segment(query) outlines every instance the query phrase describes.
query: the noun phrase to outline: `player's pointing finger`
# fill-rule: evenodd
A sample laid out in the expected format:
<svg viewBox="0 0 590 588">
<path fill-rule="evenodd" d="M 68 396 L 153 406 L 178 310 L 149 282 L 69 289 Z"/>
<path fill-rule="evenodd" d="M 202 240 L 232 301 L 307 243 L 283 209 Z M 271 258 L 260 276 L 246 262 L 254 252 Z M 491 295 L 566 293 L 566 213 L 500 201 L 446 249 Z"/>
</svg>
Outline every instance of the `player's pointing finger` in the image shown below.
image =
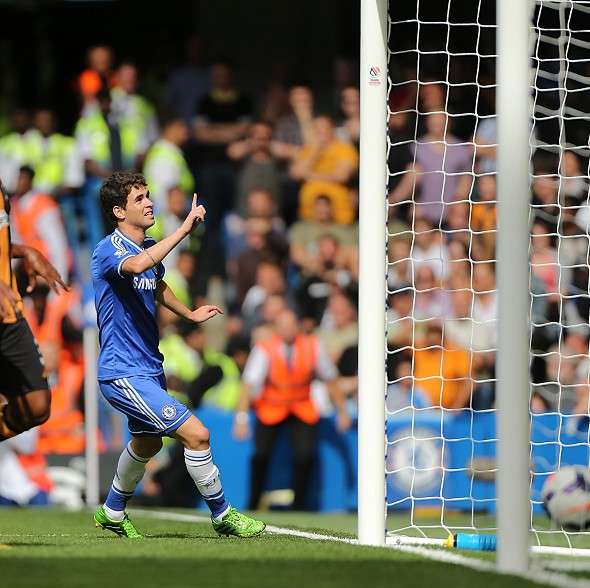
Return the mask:
<svg viewBox="0 0 590 588">
<path fill-rule="evenodd" d="M 194 208 L 198 206 L 198 198 L 197 193 L 195 193 L 193 194 L 192 207 Z"/>
</svg>

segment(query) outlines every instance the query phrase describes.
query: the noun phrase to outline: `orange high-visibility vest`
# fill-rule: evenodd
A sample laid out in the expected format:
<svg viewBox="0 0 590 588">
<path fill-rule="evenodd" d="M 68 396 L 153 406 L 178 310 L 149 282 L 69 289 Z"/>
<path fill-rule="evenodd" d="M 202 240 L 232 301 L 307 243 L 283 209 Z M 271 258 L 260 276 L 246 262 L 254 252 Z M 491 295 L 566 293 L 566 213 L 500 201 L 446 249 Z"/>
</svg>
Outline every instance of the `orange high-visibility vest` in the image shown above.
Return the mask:
<svg viewBox="0 0 590 588">
<path fill-rule="evenodd" d="M 39 322 L 31 300 L 25 298 L 24 315 L 37 342 L 41 345 L 47 342 L 55 343 L 61 347 L 63 342 L 62 337 L 62 321 L 72 307 L 79 302 L 79 294 L 74 288 L 70 291 L 60 291 L 58 295 L 50 294 L 47 298 L 42 322 Z"/>
<path fill-rule="evenodd" d="M 318 343 L 314 335 L 297 335 L 294 342 L 291 366 L 282 352 L 284 343 L 278 336 L 274 336 L 268 340 L 259 343 L 269 360 L 269 371 L 262 391 L 254 406 L 257 418 L 265 425 L 272 425 L 280 423 L 291 415 L 309 424 L 316 424 L 319 419 L 319 414 L 310 396 L 310 386 L 314 376 L 317 357 Z"/>
<path fill-rule="evenodd" d="M 39 435 L 38 448 L 41 453 L 74 454 L 84 451 L 85 443 L 84 419 L 79 407 L 80 394 L 84 377 L 84 368 L 82 363 L 78 363 L 61 359 L 57 385 L 52 388 L 52 401 L 50 418 L 39 429 Z"/>
<path fill-rule="evenodd" d="M 11 200 L 12 208 L 12 218 L 17 231 L 25 245 L 35 248 L 41 252 L 45 257 L 49 257 L 49 252 L 47 244 L 39 235 L 37 229 L 37 219 L 50 210 L 59 209 L 58 205 L 52 197 L 46 194 L 40 193 L 34 194 L 34 200 L 26 208 L 19 205 L 19 199 L 15 198 Z"/>
</svg>

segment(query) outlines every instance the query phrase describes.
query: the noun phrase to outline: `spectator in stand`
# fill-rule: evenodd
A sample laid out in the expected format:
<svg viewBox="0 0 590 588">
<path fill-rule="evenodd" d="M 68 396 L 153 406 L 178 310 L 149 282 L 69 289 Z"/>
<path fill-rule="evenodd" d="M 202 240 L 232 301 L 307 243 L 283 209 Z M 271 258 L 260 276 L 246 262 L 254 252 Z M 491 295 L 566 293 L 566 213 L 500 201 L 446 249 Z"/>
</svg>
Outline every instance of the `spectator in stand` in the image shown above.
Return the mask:
<svg viewBox="0 0 590 588">
<path fill-rule="evenodd" d="M 489 322 L 493 325 L 497 319 L 498 313 L 498 306 L 496 284 L 495 267 L 493 262 L 478 262 L 473 265 L 472 280 L 475 297 L 473 307 L 473 319 L 479 322 Z"/>
<path fill-rule="evenodd" d="M 455 239 L 451 239 L 446 246 L 446 252 L 447 266 L 445 271 L 446 281 L 446 285 L 450 290 L 455 289 L 456 286 L 460 287 L 464 284 L 469 284 L 471 280 L 471 274 L 472 272 L 469 245 L 463 241 Z"/>
<path fill-rule="evenodd" d="M 86 183 L 82 192 L 82 205 L 86 224 L 88 244 L 90 249 L 104 237 L 104 224 L 98 198 L 98 191 L 101 181 L 115 171 L 137 169 L 147 148 L 145 136 L 137 126 L 128 124 L 128 120 L 118 121 L 111 109 L 112 102 L 110 92 L 105 86 L 96 95 L 97 109 L 92 109 L 77 122 L 75 132 L 76 144 L 80 159 L 84 162 L 84 167 L 86 174 Z"/>
<path fill-rule="evenodd" d="M 80 75 L 78 79 L 78 85 L 82 100 L 82 115 L 84 116 L 90 113 L 97 108 L 97 103 L 98 95 L 103 87 L 111 87 L 113 80 L 113 64 L 114 58 L 112 49 L 104 45 L 98 45 L 88 49 L 87 56 L 87 61 L 88 67 Z"/>
<path fill-rule="evenodd" d="M 335 223 L 332 202 L 328 196 L 320 195 L 315 200 L 311 219 L 299 221 L 292 226 L 289 232 L 290 252 L 291 259 L 300 269 L 304 275 L 310 275 L 317 270 L 318 238 L 323 235 L 330 235 L 337 239 L 343 249 L 349 252 L 351 256 L 356 257 L 358 238 L 357 227 Z"/>
<path fill-rule="evenodd" d="M 430 265 L 424 265 L 415 269 L 415 287 L 416 291 L 414 305 L 414 317 L 417 319 L 423 319 L 444 318 L 450 316 L 451 309 L 448 291 L 443 289 L 441 279 L 436 277 L 434 271 Z"/>
<path fill-rule="evenodd" d="M 468 353 L 454 344 L 445 337 L 443 342 L 443 334 L 441 325 L 437 322 L 429 321 L 424 338 L 416 342 L 416 347 L 414 351 L 414 377 L 417 385 L 429 395 L 430 401 L 433 406 L 449 409 L 462 409 L 470 406 L 472 393 L 472 381 L 470 377 L 470 358 Z"/>
<path fill-rule="evenodd" d="M 286 164 L 282 167 L 282 184 L 281 188 L 282 204 L 282 215 L 289 226 L 297 220 L 299 212 L 299 197 L 300 183 L 289 176 L 289 166 L 302 146 L 313 141 L 314 97 L 309 87 L 301 85 L 292 87 L 289 91 L 288 100 L 290 112 L 279 118 L 275 126 L 272 148 L 273 155 Z"/>
<path fill-rule="evenodd" d="M 414 318 L 412 317 L 414 296 L 412 288 L 409 283 L 403 284 L 401 282 L 395 292 L 392 292 L 389 298 L 389 306 L 387 310 L 387 338 L 388 348 L 393 351 L 412 345 L 414 338 Z"/>
<path fill-rule="evenodd" d="M 27 132 L 30 127 L 30 113 L 24 109 L 20 108 L 14 111 L 11 116 L 11 132 L 0 138 L 0 177 L 8 193 L 12 194 L 15 190 L 20 167 L 33 164 L 32 155 L 29 143 L 27 140 Z"/>
<path fill-rule="evenodd" d="M 413 173 L 414 163 L 414 154 L 411 147 L 414 141 L 413 131 L 409 128 L 414 128 L 412 106 L 407 96 L 392 93 L 389 106 L 391 113 L 388 118 L 388 184 L 387 188 L 391 203 L 394 203 L 393 197 L 394 191 L 402 181 L 409 183 L 407 187 L 409 194 L 413 194 L 415 189 L 415 177 Z M 407 217 L 411 213 L 409 204 L 397 204 L 389 208 L 390 219 L 400 221 Z M 404 180 L 406 176 L 410 177 Z"/>
<path fill-rule="evenodd" d="M 289 100 L 289 95 L 287 89 L 281 80 L 282 71 L 273 72 L 273 79 L 270 80 L 259 102 L 258 111 L 262 120 L 268 123 L 273 129 L 281 118 L 288 115 L 290 111 Z M 277 69 L 281 69 L 280 64 Z"/>
<path fill-rule="evenodd" d="M 137 169 L 142 157 L 148 147 L 144 130 L 124 119 L 118 119 L 117 115 L 112 109 L 112 99 L 109 89 L 104 86 L 96 95 L 97 109 L 80 118 L 76 126 L 75 132 L 78 148 L 83 158 L 86 172 L 88 176 L 100 179 L 105 178 L 113 172 L 125 169 Z"/>
<path fill-rule="evenodd" d="M 397 290 L 403 285 L 411 281 L 412 275 L 411 248 L 411 241 L 403 238 L 394 238 L 388 245 L 388 264 L 387 283 L 389 291 L 393 292 Z"/>
<path fill-rule="evenodd" d="M 267 471 L 278 434 L 286 425 L 290 429 L 292 447 L 295 455 L 293 484 L 295 497 L 292 507 L 296 510 L 303 510 L 306 506 L 306 497 L 316 449 L 316 426 L 319 419 L 319 413 L 311 398 L 311 383 L 315 376 L 325 381 L 333 395 L 339 413 L 346 412 L 344 402 L 334 392 L 334 382 L 338 374 L 336 369 L 317 337 L 300 333 L 297 316 L 291 310 L 285 310 L 276 318 L 276 332 L 273 337 L 257 344 L 252 351 L 244 370 L 242 392 L 234 426 L 234 434 L 239 440 L 250 436 L 249 409 L 252 403 L 256 416 L 254 439 L 254 453 L 251 464 L 251 480 L 249 506 L 252 510 L 257 508 L 263 491 Z"/>
<path fill-rule="evenodd" d="M 244 298 L 241 308 L 244 319 L 251 326 L 259 322 L 261 309 L 265 301 L 269 296 L 276 295 L 284 296 L 287 290 L 284 275 L 280 267 L 272 262 L 266 261 L 261 261 L 256 269 L 256 277 L 254 285 L 248 290 Z"/>
<path fill-rule="evenodd" d="M 211 86 L 209 72 L 201 65 L 202 41 L 197 35 L 190 35 L 185 42 L 185 60 L 183 64 L 175 68 L 171 72 L 166 85 L 164 102 L 166 110 L 174 117 L 182 118 L 188 125 L 192 124 L 193 118 L 196 112 L 196 107 L 210 90 Z"/>
<path fill-rule="evenodd" d="M 281 203 L 280 180 L 279 164 L 271 152 L 272 129 L 269 124 L 259 121 L 250 128 L 248 138 L 231 143 L 227 150 L 228 157 L 239 165 L 237 173 L 236 193 L 237 197 L 234 207 L 242 216 L 246 213 L 248 195 L 255 189 L 267 191 L 279 207 Z"/>
<path fill-rule="evenodd" d="M 34 113 L 33 122 L 33 127 L 26 132 L 26 138 L 31 166 L 35 170 L 34 189 L 56 197 L 61 196 L 66 188 L 79 188 L 83 183 L 84 179 L 82 171 L 75 160 L 75 142 L 73 138 L 56 132 L 56 120 L 54 112 L 47 108 L 41 108 Z"/>
<path fill-rule="evenodd" d="M 262 189 L 254 189 L 247 195 L 245 217 L 238 212 L 227 214 L 224 220 L 224 235 L 228 261 L 228 272 L 235 276 L 236 269 L 236 260 L 247 246 L 246 239 L 246 228 L 249 219 L 262 220 L 270 227 L 271 232 L 277 236 L 284 237 L 285 231 L 284 221 L 278 214 L 278 208 L 274 199 L 270 193 Z"/>
<path fill-rule="evenodd" d="M 337 363 L 343 351 L 347 348 L 357 343 L 358 339 L 358 328 L 356 308 L 350 297 L 338 289 L 334 289 L 329 298 L 325 313 L 319 326 L 316 332 L 318 337 L 325 347 L 332 361 Z"/>
<path fill-rule="evenodd" d="M 252 342 L 255 344 L 268 339 L 274 335 L 276 320 L 280 313 L 288 309 L 288 305 L 284 296 L 278 295 L 272 295 L 267 297 L 262 306 L 260 314 L 260 323 L 253 327 L 251 333 Z"/>
<path fill-rule="evenodd" d="M 447 338 L 460 348 L 469 352 L 472 368 L 472 373 L 477 375 L 478 380 L 494 380 L 495 371 L 496 325 L 492 322 L 476 322 L 473 318 L 473 309 L 474 293 L 470 290 L 462 289 L 451 292 L 453 311 L 452 317 L 444 320 L 444 331 Z M 472 407 L 478 409 L 491 408 L 493 404 L 493 388 L 489 382 L 477 385 Z"/>
<path fill-rule="evenodd" d="M 78 219 L 76 213 L 76 190 L 84 184 L 84 169 L 73 137 L 65 136 L 56 131 L 57 122 L 53 110 L 42 108 L 35 112 L 33 120 L 33 128 L 27 131 L 26 137 L 31 165 L 35 171 L 33 185 L 36 190 L 51 195 L 56 198 L 60 206 L 69 242 L 76 254 L 80 251 L 78 231 Z"/>
<path fill-rule="evenodd" d="M 251 218 L 246 221 L 246 247 L 238 257 L 237 262 L 230 267 L 231 275 L 235 281 L 236 291 L 236 303 L 241 306 L 249 289 L 255 284 L 258 266 L 264 261 L 268 261 L 272 264 L 284 265 L 288 254 L 288 243 L 282 234 L 273 229 L 271 222 L 267 219 L 257 218 Z"/>
<path fill-rule="evenodd" d="M 117 69 L 114 76 L 114 86 L 111 91 L 113 112 L 118 120 L 123 124 L 137 127 L 137 132 L 143 134 L 145 142 L 149 146 L 158 139 L 159 133 L 155 110 L 152 104 L 144 97 L 138 93 L 138 73 L 137 68 L 133 63 L 123 62 Z"/>
<path fill-rule="evenodd" d="M 194 124 L 195 136 L 201 147 L 201 162 L 200 169 L 203 191 L 209 199 L 207 210 L 210 224 L 219 224 L 221 214 L 230 207 L 233 198 L 234 180 L 232 168 L 226 157 L 227 147 L 233 142 L 243 139 L 249 130 L 252 118 L 252 106 L 249 98 L 235 87 L 233 70 L 229 62 L 217 62 L 211 68 L 212 89 L 199 103 Z"/>
<path fill-rule="evenodd" d="M 560 299 L 559 283 L 560 279 L 560 269 L 558 261 L 557 252 L 552 242 L 552 229 L 546 224 L 540 221 L 536 221 L 533 225 L 532 229 L 531 244 L 531 270 L 543 283 L 545 293 L 548 295 L 549 302 L 559 305 Z"/>
<path fill-rule="evenodd" d="M 448 114 L 435 112 L 426 116 L 426 134 L 418 139 L 415 149 L 415 165 L 412 173 L 406 173 L 398 185 L 390 194 L 390 202 L 396 203 L 408 198 L 414 191 L 415 185 L 419 186 L 420 192 L 416 199 L 415 210 L 416 216 L 424 216 L 436 225 L 445 220 L 445 213 L 449 211 L 445 205 L 458 200 L 467 200 L 471 191 L 473 180 L 471 173 L 473 168 L 473 158 L 472 149 L 468 143 L 463 142 L 452 134 Z"/>
<path fill-rule="evenodd" d="M 558 184 L 557 179 L 553 172 L 545 167 L 541 167 L 537 169 L 533 178 L 533 196 L 531 205 L 533 209 L 534 217 L 557 226 L 560 213 L 560 207 L 558 203 Z"/>
<path fill-rule="evenodd" d="M 195 272 L 196 266 L 195 255 L 190 250 L 184 249 L 179 251 L 176 257 L 174 265 L 166 269 L 166 282 L 180 301 L 187 306 L 191 306 L 192 302 L 192 298 L 190 290 L 190 282 Z"/>
<path fill-rule="evenodd" d="M 497 117 L 494 115 L 483 118 L 478 118 L 474 141 L 475 145 L 475 153 L 477 160 L 477 165 L 478 173 L 483 174 L 491 174 L 496 171 L 497 125 Z"/>
<path fill-rule="evenodd" d="M 420 218 L 415 220 L 414 229 L 414 239 L 411 254 L 411 258 L 415 271 L 424 266 L 431 267 L 436 278 L 444 277 L 444 273 L 448 262 L 446 248 L 442 238 L 442 234 L 440 228 L 435 228 L 431 222 L 425 218 Z"/>
<path fill-rule="evenodd" d="M 190 203 L 188 195 L 178 186 L 173 186 L 168 191 L 166 198 L 167 213 L 156 215 L 156 221 L 149 233 L 154 239 L 158 241 L 165 237 L 166 234 L 171 234 L 181 225 L 187 214 L 187 208 Z M 204 231 L 204 226 L 200 225 L 184 241 L 184 245 L 185 249 L 195 254 L 198 252 L 199 244 Z M 174 250 L 162 261 L 167 270 L 175 265 L 179 252 L 180 251 Z"/>
<path fill-rule="evenodd" d="M 154 237 L 168 235 L 173 230 L 177 223 L 176 214 L 170 210 L 169 201 L 170 190 L 174 188 L 180 188 L 186 197 L 192 194 L 195 186 L 194 179 L 184 155 L 182 149 L 189 139 L 189 128 L 181 118 L 173 118 L 164 123 L 160 137 L 151 147 L 147 153 L 143 170 L 150 189 L 150 195 L 155 209 L 156 223 L 150 232 Z"/>
<path fill-rule="evenodd" d="M 356 285 L 358 278 L 356 258 L 352 258 L 341 245 L 337 238 L 329 234 L 319 236 L 317 244 L 318 253 L 315 262 L 315 267 L 303 280 L 295 293 L 300 313 L 304 319 L 309 320 L 311 328 L 315 328 L 320 322 L 324 313 L 331 292 L 333 288 L 345 289 Z"/>
<path fill-rule="evenodd" d="M 491 260 L 495 258 L 496 231 L 496 219 L 497 215 L 496 210 L 496 180 L 495 176 L 489 175 L 478 177 L 477 184 L 478 200 L 471 203 L 471 216 L 472 244 L 478 260 Z"/>
<path fill-rule="evenodd" d="M 291 112 L 279 119 L 275 127 L 273 149 L 275 155 L 281 159 L 290 160 L 295 158 L 298 148 L 313 141 L 314 99 L 310 87 L 298 85 L 291 88 L 289 92 L 289 103 Z"/>
<path fill-rule="evenodd" d="M 353 223 L 355 216 L 355 208 L 349 184 L 358 167 L 358 153 L 353 145 L 340 141 L 335 137 L 333 122 L 329 116 L 319 116 L 314 121 L 314 133 L 313 142 L 305 144 L 297 154 L 291 165 L 290 172 L 292 178 L 302 182 L 300 194 L 300 219 L 305 220 L 312 220 L 314 203 L 318 195 L 327 196 L 332 202 L 335 222 L 346 224 Z"/>
<path fill-rule="evenodd" d="M 61 276 L 68 277 L 72 260 L 65 229 L 58 204 L 51 196 L 38 191 L 33 188 L 34 171 L 30 167 L 24 166 L 20 168 L 14 196 L 11 200 L 11 218 L 15 235 L 23 244 L 38 249 L 50 262 L 57 270 Z"/>
<path fill-rule="evenodd" d="M 573 151 L 567 150 L 563 152 L 560 161 L 560 175 L 561 183 L 560 190 L 566 199 L 571 199 L 573 204 L 578 204 L 581 200 L 585 200 L 588 195 L 588 187 L 587 173 L 582 172 L 579 156 Z"/>
<path fill-rule="evenodd" d="M 336 136 L 339 140 L 353 144 L 358 150 L 360 139 L 360 92 L 357 86 L 345 87 L 341 92 L 340 107 L 343 116 L 335 132 Z"/>
<path fill-rule="evenodd" d="M 233 70 L 230 64 L 222 61 L 214 64 L 211 68 L 212 89 L 198 104 L 194 126 L 194 134 L 198 144 L 199 162 L 198 169 L 199 189 L 206 199 L 204 203 L 207 209 L 207 229 L 203 239 L 199 264 L 202 282 L 206 283 L 209 277 L 223 272 L 225 261 L 221 231 L 222 217 L 234 206 L 235 186 L 235 174 L 233 165 L 228 159 L 226 153 L 229 144 L 244 138 L 249 130 L 252 118 L 252 106 L 249 98 L 235 87 Z"/>
<path fill-rule="evenodd" d="M 386 409 L 389 415 L 400 415 L 413 416 L 413 409 L 421 409 L 429 407 L 432 405 L 430 398 L 427 392 L 421 389 L 420 384 L 415 382 L 414 376 L 412 374 L 412 362 L 405 358 L 397 363 L 394 373 L 394 380 L 388 384 L 386 396 Z M 407 412 L 409 408 L 411 412 Z"/>
<path fill-rule="evenodd" d="M 533 388 L 532 408 L 533 412 L 553 412 L 588 415 L 588 385 L 578 375 L 579 365 L 583 357 L 587 357 L 587 348 L 581 353 L 566 340 L 550 347 L 545 357 L 547 373 L 545 382 Z"/>
</svg>

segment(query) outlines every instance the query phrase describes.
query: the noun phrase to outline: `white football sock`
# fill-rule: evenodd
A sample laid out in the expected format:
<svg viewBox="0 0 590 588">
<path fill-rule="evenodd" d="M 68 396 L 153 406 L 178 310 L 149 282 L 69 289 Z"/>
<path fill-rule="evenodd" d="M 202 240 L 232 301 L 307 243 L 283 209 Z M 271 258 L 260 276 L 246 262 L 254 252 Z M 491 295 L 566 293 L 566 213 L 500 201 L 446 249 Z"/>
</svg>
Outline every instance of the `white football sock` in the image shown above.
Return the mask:
<svg viewBox="0 0 590 588">
<path fill-rule="evenodd" d="M 143 458 L 137 455 L 133 450 L 130 442 L 123 451 L 119 459 L 115 475 L 108 495 L 104 505 L 105 512 L 110 519 L 116 522 L 122 521 L 124 515 L 125 507 L 129 499 L 133 494 L 137 485 L 142 478 L 145 472 L 145 467 L 150 458 Z"/>
<path fill-rule="evenodd" d="M 210 509 L 214 518 L 218 519 L 223 517 L 229 510 L 230 506 L 225 498 L 219 474 L 219 470 L 213 463 L 210 449 L 204 450 L 189 450 L 185 448 L 184 453 L 187 470 L 195 483 L 200 493 Z"/>
</svg>

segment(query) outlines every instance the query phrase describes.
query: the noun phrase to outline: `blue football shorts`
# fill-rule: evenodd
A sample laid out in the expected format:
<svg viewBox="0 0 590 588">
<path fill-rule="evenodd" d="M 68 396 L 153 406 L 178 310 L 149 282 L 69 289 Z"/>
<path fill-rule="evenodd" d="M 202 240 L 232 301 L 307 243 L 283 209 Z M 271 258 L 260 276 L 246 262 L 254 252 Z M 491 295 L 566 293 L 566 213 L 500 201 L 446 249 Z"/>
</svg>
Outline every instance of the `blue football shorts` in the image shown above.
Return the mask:
<svg viewBox="0 0 590 588">
<path fill-rule="evenodd" d="M 156 435 L 163 436 L 173 434 L 192 414 L 187 408 L 167 392 L 165 374 L 155 376 L 131 376 L 124 378 L 99 382 L 101 392 L 110 405 L 127 416 L 129 431 L 134 435 Z"/>
</svg>

